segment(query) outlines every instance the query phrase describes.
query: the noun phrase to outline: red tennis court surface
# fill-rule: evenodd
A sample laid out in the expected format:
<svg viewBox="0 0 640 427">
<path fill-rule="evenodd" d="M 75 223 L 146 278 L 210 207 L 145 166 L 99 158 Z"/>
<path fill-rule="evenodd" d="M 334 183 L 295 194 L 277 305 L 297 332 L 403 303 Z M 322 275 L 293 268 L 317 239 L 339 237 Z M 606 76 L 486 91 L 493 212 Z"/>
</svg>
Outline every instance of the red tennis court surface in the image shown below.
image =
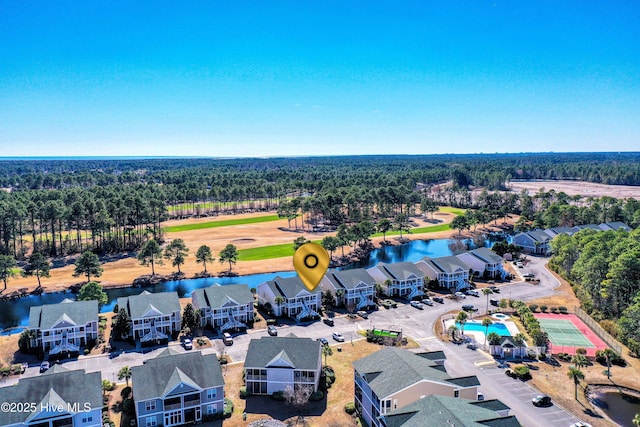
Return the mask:
<svg viewBox="0 0 640 427">
<path fill-rule="evenodd" d="M 587 357 L 595 357 L 596 351 L 608 348 L 608 345 L 603 342 L 580 318 L 573 314 L 535 313 L 534 316 L 541 321 L 541 326 L 542 330 L 547 332 L 549 336 L 551 354 L 565 353 L 574 354 L 577 348 L 585 348 L 587 352 Z M 553 324 L 552 328 L 548 326 L 548 330 L 545 330 L 545 322 L 547 325 Z M 586 345 L 587 340 L 592 346 Z M 563 329 L 562 324 L 568 326 Z M 570 338 L 573 334 L 574 339 Z"/>
</svg>

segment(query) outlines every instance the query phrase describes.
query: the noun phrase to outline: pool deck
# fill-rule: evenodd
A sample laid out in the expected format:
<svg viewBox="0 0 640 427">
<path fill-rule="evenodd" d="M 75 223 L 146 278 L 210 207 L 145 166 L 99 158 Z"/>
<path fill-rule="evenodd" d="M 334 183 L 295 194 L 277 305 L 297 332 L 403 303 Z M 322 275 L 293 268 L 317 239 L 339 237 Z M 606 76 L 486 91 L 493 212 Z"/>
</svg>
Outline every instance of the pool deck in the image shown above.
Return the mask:
<svg viewBox="0 0 640 427">
<path fill-rule="evenodd" d="M 464 335 L 472 337 L 477 343 L 484 344 L 485 338 L 485 333 L 481 331 L 477 331 L 467 330 L 465 327 Z M 518 328 L 513 321 L 496 321 L 493 323 L 501 323 L 505 325 L 511 336 L 514 336 L 520 332 Z M 455 323 L 455 319 L 449 319 L 445 321 L 445 330 Z M 476 324 L 481 324 L 481 322 L 474 320 L 472 320 L 467 322 L 465 326 L 471 323 Z"/>
</svg>

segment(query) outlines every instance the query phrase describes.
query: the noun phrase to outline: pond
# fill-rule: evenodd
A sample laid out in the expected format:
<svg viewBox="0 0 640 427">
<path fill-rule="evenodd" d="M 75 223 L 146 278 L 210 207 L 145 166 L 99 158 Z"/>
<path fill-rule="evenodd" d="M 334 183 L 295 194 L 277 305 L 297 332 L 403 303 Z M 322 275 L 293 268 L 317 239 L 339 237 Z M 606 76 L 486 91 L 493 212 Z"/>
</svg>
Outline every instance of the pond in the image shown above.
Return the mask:
<svg viewBox="0 0 640 427">
<path fill-rule="evenodd" d="M 419 240 L 396 246 L 386 246 L 373 250 L 368 259 L 341 268 L 370 268 L 381 262 L 392 263 L 405 261 L 416 262 L 425 256 L 436 257 L 451 255 L 452 253 L 449 247 L 451 240 L 447 239 Z M 28 320 L 30 307 L 35 306 L 58 303 L 66 298 L 75 299 L 75 294 L 68 292 L 47 293 L 37 296 L 33 295 L 13 301 L 0 302 L 0 335 L 19 333 L 28 324 Z M 294 270 L 285 272 L 257 274 L 226 278 L 216 278 L 194 279 L 166 282 L 144 288 L 151 292 L 159 292 L 176 291 L 180 297 L 189 297 L 193 290 L 210 286 L 216 283 L 223 285 L 232 284 L 245 284 L 252 288 L 277 276 L 286 277 L 291 277 L 295 275 Z M 106 290 L 109 301 L 101 310 L 101 312 L 111 312 L 118 297 L 139 294 L 143 289 L 128 287 L 130 288 L 112 289 Z M 470 240 L 464 243 L 471 244 Z"/>
<path fill-rule="evenodd" d="M 597 398 L 601 405 L 598 405 L 603 412 L 613 421 L 617 424 L 623 427 L 633 427 L 632 421 L 635 415 L 640 412 L 640 398 L 627 393 L 610 390 L 595 390 L 591 395 L 591 397 Z"/>
</svg>

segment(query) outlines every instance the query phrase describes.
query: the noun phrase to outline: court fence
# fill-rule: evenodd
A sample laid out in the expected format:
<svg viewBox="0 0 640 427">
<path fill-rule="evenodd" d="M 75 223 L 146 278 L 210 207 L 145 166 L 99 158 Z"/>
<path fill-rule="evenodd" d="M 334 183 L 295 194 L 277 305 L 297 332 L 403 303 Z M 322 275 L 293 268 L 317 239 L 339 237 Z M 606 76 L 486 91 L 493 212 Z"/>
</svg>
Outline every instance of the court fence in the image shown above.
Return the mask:
<svg viewBox="0 0 640 427">
<path fill-rule="evenodd" d="M 614 351 L 618 354 L 622 356 L 622 346 L 607 332 L 600 326 L 598 322 L 589 316 L 584 310 L 577 306 L 574 309 L 574 314 L 579 318 L 596 333 L 597 336 L 604 342 Z"/>
</svg>

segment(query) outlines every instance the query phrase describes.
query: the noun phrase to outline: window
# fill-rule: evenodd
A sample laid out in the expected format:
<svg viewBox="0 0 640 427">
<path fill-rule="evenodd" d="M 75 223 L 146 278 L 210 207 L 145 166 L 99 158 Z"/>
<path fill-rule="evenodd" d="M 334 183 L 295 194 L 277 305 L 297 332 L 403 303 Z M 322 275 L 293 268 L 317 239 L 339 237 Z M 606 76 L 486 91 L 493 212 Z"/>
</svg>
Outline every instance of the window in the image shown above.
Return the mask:
<svg viewBox="0 0 640 427">
<path fill-rule="evenodd" d="M 459 390 L 454 390 L 454 397 L 457 398 L 459 397 Z"/>
<path fill-rule="evenodd" d="M 146 420 L 146 427 L 153 427 L 157 426 L 157 421 L 155 416 L 151 417 L 147 417 Z"/>
<path fill-rule="evenodd" d="M 215 405 L 207 405 L 207 414 L 210 415 L 216 413 L 216 409 Z"/>
<path fill-rule="evenodd" d="M 145 411 L 152 411 L 156 409 L 156 402 L 154 401 L 148 401 L 146 402 L 145 403 Z"/>
<path fill-rule="evenodd" d="M 87 416 L 82 418 L 82 423 L 88 423 L 92 422 L 93 418 L 92 416 Z"/>
<path fill-rule="evenodd" d="M 215 398 L 217 394 L 216 389 L 208 389 L 207 392 L 207 399 L 213 399 Z"/>
</svg>

